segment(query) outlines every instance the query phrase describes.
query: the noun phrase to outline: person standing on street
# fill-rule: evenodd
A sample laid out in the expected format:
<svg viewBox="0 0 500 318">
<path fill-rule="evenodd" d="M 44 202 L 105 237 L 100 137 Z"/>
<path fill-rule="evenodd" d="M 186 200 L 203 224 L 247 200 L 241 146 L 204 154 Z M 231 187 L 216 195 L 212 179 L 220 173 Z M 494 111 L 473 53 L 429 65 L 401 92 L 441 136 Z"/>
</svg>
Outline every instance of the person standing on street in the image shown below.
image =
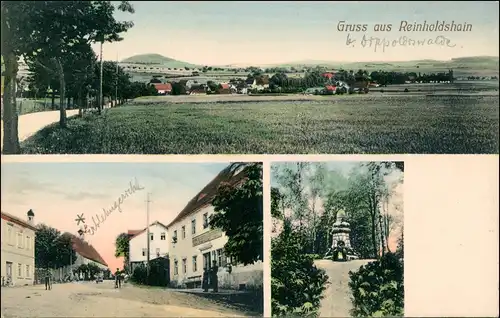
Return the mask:
<svg viewBox="0 0 500 318">
<path fill-rule="evenodd" d="M 115 288 L 121 288 L 121 273 L 119 269 L 120 268 L 117 268 L 115 274 Z"/>
<path fill-rule="evenodd" d="M 218 292 L 218 274 L 217 276 L 218 270 L 217 262 L 215 259 L 213 262 L 211 279 L 211 283 L 213 290 L 213 292 Z"/>
<path fill-rule="evenodd" d="M 209 271 L 207 267 L 206 266 L 203 270 L 202 283 L 203 292 L 208 292 L 209 286 Z"/>
<path fill-rule="evenodd" d="M 44 277 L 45 283 L 45 290 L 51 290 L 51 273 L 50 269 L 48 269 L 45 274 L 45 279 Z"/>
</svg>

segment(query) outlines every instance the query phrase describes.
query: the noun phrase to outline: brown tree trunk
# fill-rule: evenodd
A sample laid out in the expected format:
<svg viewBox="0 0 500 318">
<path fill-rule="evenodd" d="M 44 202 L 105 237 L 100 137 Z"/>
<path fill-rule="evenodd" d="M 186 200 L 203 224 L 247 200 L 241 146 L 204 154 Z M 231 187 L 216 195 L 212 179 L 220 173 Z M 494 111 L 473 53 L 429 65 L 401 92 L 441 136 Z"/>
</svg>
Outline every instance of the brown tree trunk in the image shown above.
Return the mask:
<svg viewBox="0 0 500 318">
<path fill-rule="evenodd" d="M 52 90 L 51 99 L 51 104 L 52 110 L 56 110 L 55 103 L 55 92 L 56 91 Z"/>
<path fill-rule="evenodd" d="M 60 89 L 59 87 L 60 93 L 59 91 L 60 97 L 60 127 L 64 127 L 63 128 L 67 126 L 66 105 L 64 104 L 65 98 L 65 79 L 63 67 L 61 62 L 59 58 L 56 58 L 56 63 L 57 71 L 59 79 Z"/>
<path fill-rule="evenodd" d="M 12 53 L 4 55 L 5 72 L 4 77 L 4 82 L 3 109 L 3 128 L 4 132 L 3 141 L 3 154 L 20 154 L 20 148 L 18 132 L 18 116 L 16 98 L 16 79 L 18 70 L 17 57 Z"/>
</svg>

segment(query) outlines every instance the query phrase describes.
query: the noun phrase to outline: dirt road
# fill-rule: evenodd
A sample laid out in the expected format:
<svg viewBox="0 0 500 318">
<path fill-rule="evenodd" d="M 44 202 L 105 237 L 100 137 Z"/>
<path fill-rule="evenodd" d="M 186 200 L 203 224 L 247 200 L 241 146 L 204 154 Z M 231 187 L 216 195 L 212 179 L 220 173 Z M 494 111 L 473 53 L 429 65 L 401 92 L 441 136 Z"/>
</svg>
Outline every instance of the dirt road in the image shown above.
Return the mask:
<svg viewBox="0 0 500 318">
<path fill-rule="evenodd" d="M 330 260 L 319 260 L 314 263 L 318 268 L 322 268 L 329 277 L 329 284 L 324 293 L 324 297 L 321 303 L 321 307 L 319 313 L 319 317 L 350 317 L 350 311 L 352 307 L 351 302 L 351 293 L 348 285 L 349 279 L 348 271 L 354 271 L 358 270 L 360 266 L 364 265 L 370 262 L 370 260 L 355 260 L 347 262 L 334 262 Z"/>
<path fill-rule="evenodd" d="M 18 123 L 18 131 L 19 141 L 21 142 L 25 140 L 46 126 L 59 121 L 60 111 L 48 111 L 42 112 L 32 113 L 24 115 L 19 116 Z M 78 110 L 67 110 L 67 117 L 69 117 L 78 114 Z M 3 120 L 1 123 L 1 144 L 3 149 Z"/>
<path fill-rule="evenodd" d="M 207 299 L 197 296 L 159 288 L 142 288 L 127 284 L 120 289 L 114 289 L 112 281 L 105 281 L 99 285 L 92 282 L 78 283 L 54 284 L 52 291 L 46 291 L 42 285 L 10 288 L 1 288 L 1 309 L 2 317 L 8 318 L 21 317 L 181 317 L 243 317 L 249 314 Z"/>
</svg>

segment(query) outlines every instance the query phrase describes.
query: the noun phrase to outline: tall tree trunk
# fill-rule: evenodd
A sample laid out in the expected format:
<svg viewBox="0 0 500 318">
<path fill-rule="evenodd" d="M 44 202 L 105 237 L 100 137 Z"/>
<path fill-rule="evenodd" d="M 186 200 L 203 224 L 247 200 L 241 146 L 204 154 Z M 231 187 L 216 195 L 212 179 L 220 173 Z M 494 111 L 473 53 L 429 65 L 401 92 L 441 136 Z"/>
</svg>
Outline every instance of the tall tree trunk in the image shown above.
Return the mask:
<svg viewBox="0 0 500 318">
<path fill-rule="evenodd" d="M 376 216 L 375 214 L 371 214 L 371 235 L 374 253 L 374 257 L 378 258 L 379 257 L 378 248 L 378 241 L 376 235 Z"/>
<path fill-rule="evenodd" d="M 64 71 L 60 58 L 56 58 L 55 64 L 56 64 L 60 87 L 60 119 L 59 124 L 60 122 L 60 127 L 65 127 L 67 126 L 66 105 L 64 104 L 65 98 L 65 80 Z"/>
<path fill-rule="evenodd" d="M 379 212 L 379 223 L 380 239 L 381 253 L 383 257 L 385 254 L 385 246 L 383 222 L 383 220 L 382 216 Z"/>
<path fill-rule="evenodd" d="M 3 154 L 20 154 L 20 148 L 18 132 L 18 115 L 16 97 L 16 79 L 18 70 L 17 57 L 12 53 L 3 56 L 5 65 L 4 80 L 3 111 L 3 128 L 4 132 L 3 141 Z"/>
<path fill-rule="evenodd" d="M 55 101 L 55 90 L 52 90 L 51 99 L 51 104 L 52 110 L 56 110 Z"/>
<path fill-rule="evenodd" d="M 71 109 L 71 103 L 70 105 L 71 99 L 71 97 L 67 97 L 67 101 L 66 105 L 67 109 Z"/>
</svg>

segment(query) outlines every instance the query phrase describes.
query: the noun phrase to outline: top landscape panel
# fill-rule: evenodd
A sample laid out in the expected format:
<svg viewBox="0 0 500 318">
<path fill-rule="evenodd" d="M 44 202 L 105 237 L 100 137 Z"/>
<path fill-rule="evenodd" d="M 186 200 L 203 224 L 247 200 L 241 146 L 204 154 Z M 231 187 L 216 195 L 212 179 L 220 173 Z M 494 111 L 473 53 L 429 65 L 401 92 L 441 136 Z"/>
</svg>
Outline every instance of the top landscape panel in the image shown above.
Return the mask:
<svg viewBox="0 0 500 318">
<path fill-rule="evenodd" d="M 495 154 L 499 152 L 499 111 L 498 102 L 499 76 L 497 4 L 486 2 L 480 6 L 465 1 L 468 10 L 453 10 L 446 2 L 434 2 L 432 7 L 418 3 L 336 3 L 240 3 L 228 6 L 218 2 L 194 6 L 182 2 L 174 13 L 165 2 L 145 2 L 119 6 L 106 2 L 105 8 L 90 11 L 96 2 L 2 2 L 2 100 L 2 153 L 7 154 L 394 154 Z M 406 21 L 400 12 L 420 12 L 419 19 Z M 52 13 L 56 8 L 63 13 L 56 18 Z M 355 19 L 349 12 L 360 13 Z M 256 13 L 261 22 L 255 23 Z"/>
</svg>

